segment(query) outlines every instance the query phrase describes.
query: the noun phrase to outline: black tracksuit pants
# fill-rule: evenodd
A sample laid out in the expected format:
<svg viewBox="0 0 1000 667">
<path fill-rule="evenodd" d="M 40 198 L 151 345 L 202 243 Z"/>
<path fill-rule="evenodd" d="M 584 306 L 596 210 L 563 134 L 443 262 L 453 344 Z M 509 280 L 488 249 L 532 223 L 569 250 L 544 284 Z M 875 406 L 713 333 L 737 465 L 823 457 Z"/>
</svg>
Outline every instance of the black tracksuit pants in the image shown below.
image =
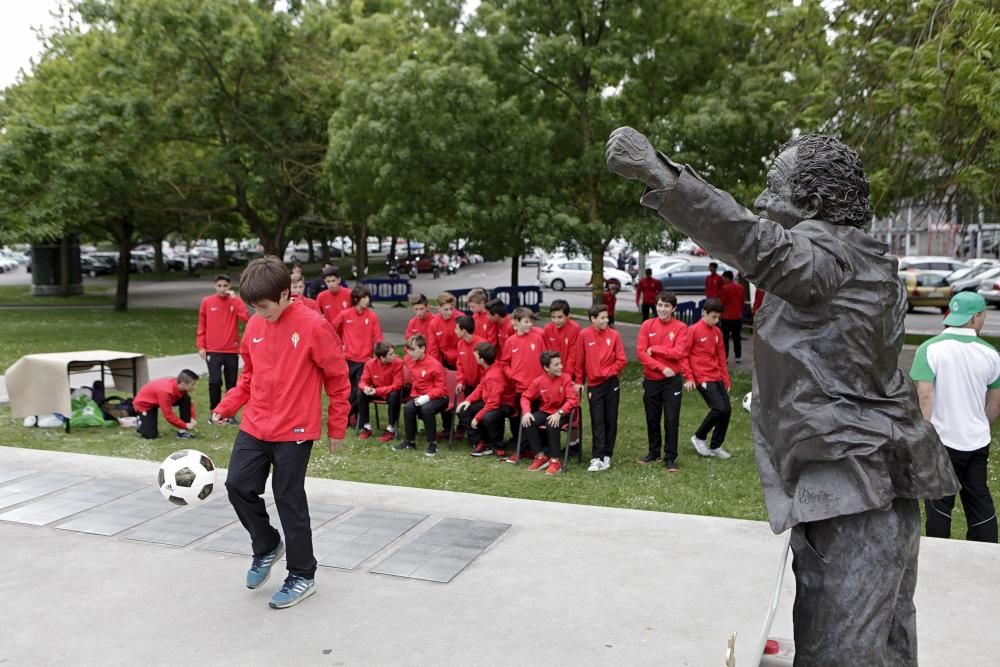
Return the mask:
<svg viewBox="0 0 1000 667">
<path fill-rule="evenodd" d="M 743 319 L 721 319 L 719 326 L 723 335 L 724 348 L 726 352 L 727 359 L 729 358 L 730 340 L 732 340 L 734 359 L 742 359 L 742 344 L 741 339 Z"/>
<path fill-rule="evenodd" d="M 383 396 L 375 395 L 369 396 L 359 390 L 357 395 L 358 403 L 358 425 L 370 424 L 370 406 L 372 401 L 378 400 L 387 402 L 388 410 L 388 420 L 387 425 L 395 428 L 398 424 L 399 415 L 401 410 L 401 390 L 389 392 L 388 396 Z"/>
<path fill-rule="evenodd" d="M 707 440 L 709 432 L 712 431 L 711 441 L 709 445 L 711 449 L 719 449 L 723 444 L 726 436 L 731 414 L 731 405 L 729 395 L 723 382 L 719 381 L 705 383 L 705 387 L 699 384 L 698 389 L 710 409 L 694 436 L 701 440 Z"/>
<path fill-rule="evenodd" d="M 560 427 L 552 428 L 547 421 L 551 413 L 546 413 L 539 410 L 532 413 L 534 421 L 529 427 L 523 427 L 528 446 L 528 453 L 533 454 L 543 453 L 552 458 L 560 457 L 561 426 L 568 423 L 568 415 L 563 415 L 560 420 Z M 541 435 L 544 431 L 545 436 L 544 447 Z"/>
<path fill-rule="evenodd" d="M 987 482 L 987 469 L 989 450 L 989 445 L 972 451 L 963 451 L 946 447 L 961 486 L 960 495 L 967 522 L 966 540 L 998 543 L 998 533 L 995 506 Z M 926 533 L 928 537 L 951 538 L 951 515 L 955 502 L 955 495 L 950 495 L 940 499 L 925 501 L 926 515 Z"/>
<path fill-rule="evenodd" d="M 210 411 L 214 411 L 215 407 L 221 402 L 222 395 L 222 382 L 225 381 L 226 392 L 236 386 L 238 371 L 239 357 L 238 353 L 229 353 L 207 352 L 206 361 L 208 372 L 208 380 Z"/>
<path fill-rule="evenodd" d="M 664 461 L 668 463 L 675 462 L 678 456 L 679 422 L 682 398 L 683 379 L 679 374 L 672 377 L 655 380 L 643 379 L 643 402 L 645 411 L 648 442 L 648 453 L 651 458 L 659 458 L 662 447 Z M 661 439 L 661 420 L 663 425 L 663 435 Z"/>
<path fill-rule="evenodd" d="M 478 423 L 476 428 L 473 428 L 471 423 L 480 410 L 484 408 L 485 403 L 480 400 L 472 403 L 463 411 L 459 413 L 460 422 L 466 429 L 469 442 L 474 446 L 482 442 L 494 448 L 502 443 L 504 431 L 503 420 L 513 415 L 514 411 L 511 406 L 501 405 L 499 409 L 488 411 Z"/>
<path fill-rule="evenodd" d="M 145 439 L 154 439 L 159 437 L 158 426 L 158 413 L 159 409 L 157 406 L 153 406 L 144 413 L 137 413 L 137 433 Z M 174 404 L 178 409 L 178 417 L 187 424 L 191 421 L 191 398 L 189 394 L 183 394 Z"/>
<path fill-rule="evenodd" d="M 413 399 L 408 400 L 403 407 L 404 428 L 405 441 L 415 443 L 417 428 L 417 419 L 418 415 L 424 422 L 428 443 L 436 443 L 437 435 L 435 417 L 437 413 L 446 409 L 448 402 L 447 396 L 430 400 L 421 406 L 416 406 Z"/>
<path fill-rule="evenodd" d="M 250 535 L 254 556 L 261 556 L 273 550 L 277 545 L 281 536 L 271 524 L 262 497 L 268 475 L 272 473 L 272 487 L 286 545 L 287 568 L 290 573 L 309 579 L 314 578 L 317 564 L 313 551 L 311 525 L 304 481 L 313 443 L 309 440 L 301 442 L 265 442 L 240 431 L 234 443 L 226 483 L 229 499 L 239 519 Z"/>
<path fill-rule="evenodd" d="M 592 431 L 592 458 L 612 457 L 617 437 L 617 426 L 620 397 L 620 387 L 618 378 L 614 377 L 595 387 L 588 387 L 588 401 L 590 412 Z"/>
<path fill-rule="evenodd" d="M 347 360 L 348 372 L 351 390 L 349 397 L 350 408 L 349 413 L 351 415 L 357 414 L 359 406 L 359 384 L 364 368 L 364 362 Z"/>
</svg>

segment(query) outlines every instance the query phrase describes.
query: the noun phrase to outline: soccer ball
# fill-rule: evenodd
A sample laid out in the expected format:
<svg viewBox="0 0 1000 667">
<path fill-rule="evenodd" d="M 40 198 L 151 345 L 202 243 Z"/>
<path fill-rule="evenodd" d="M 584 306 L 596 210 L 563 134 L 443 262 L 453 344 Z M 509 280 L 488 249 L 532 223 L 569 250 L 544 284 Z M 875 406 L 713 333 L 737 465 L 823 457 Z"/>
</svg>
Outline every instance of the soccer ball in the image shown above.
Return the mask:
<svg viewBox="0 0 1000 667">
<path fill-rule="evenodd" d="M 750 413 L 751 411 L 752 392 L 747 392 L 745 396 L 743 397 L 742 401 L 742 405 L 743 409 Z"/>
<path fill-rule="evenodd" d="M 214 463 L 208 456 L 196 450 L 180 450 L 167 457 L 160 466 L 158 473 L 158 484 L 161 494 L 169 501 L 180 506 L 201 504 L 213 491 L 216 475 Z"/>
</svg>

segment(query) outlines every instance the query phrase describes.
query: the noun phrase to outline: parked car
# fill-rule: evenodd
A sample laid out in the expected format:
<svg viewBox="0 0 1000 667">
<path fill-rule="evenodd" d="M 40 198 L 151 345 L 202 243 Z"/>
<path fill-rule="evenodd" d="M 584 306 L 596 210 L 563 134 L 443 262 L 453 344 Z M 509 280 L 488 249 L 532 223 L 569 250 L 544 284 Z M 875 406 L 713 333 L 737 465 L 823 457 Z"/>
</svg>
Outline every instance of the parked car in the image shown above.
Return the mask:
<svg viewBox="0 0 1000 667">
<path fill-rule="evenodd" d="M 899 273 L 899 277 L 906 289 L 907 297 L 908 313 L 919 307 L 937 307 L 943 313 L 947 312 L 949 303 L 953 293 L 952 286 L 948 284 L 946 278 L 933 271 L 917 271 L 908 270 Z"/>
<path fill-rule="evenodd" d="M 397 259 L 398 270 L 402 273 L 409 273 L 410 267 L 415 264 L 418 273 L 431 273 L 434 269 L 434 262 L 433 255 L 424 254 L 407 256 Z M 438 254 L 438 271 L 444 271 L 447 269 L 447 256 L 443 254 Z"/>
<path fill-rule="evenodd" d="M 988 304 L 991 304 L 1000 309 L 1000 275 L 991 279 L 982 280 L 977 291 L 981 295 L 982 295 Z"/>
<path fill-rule="evenodd" d="M 170 259 L 165 261 L 166 268 L 173 271 L 186 271 L 190 268 L 192 270 L 204 268 L 211 268 L 215 266 L 215 258 L 210 256 L 184 252 L 177 252 Z"/>
<path fill-rule="evenodd" d="M 970 266 L 1000 266 L 1000 259 L 986 258 L 975 258 L 964 260 Z"/>
<path fill-rule="evenodd" d="M 720 261 L 705 257 L 692 256 L 689 261 L 665 261 L 660 265 L 663 269 L 659 274 L 655 268 L 652 276 L 661 282 L 663 289 L 678 294 L 704 294 L 706 281 L 709 274 L 709 264 L 713 262 L 718 263 L 717 272 L 720 276 L 726 270 L 733 271 L 734 277 L 739 278 L 739 274 L 736 269 Z"/>
<path fill-rule="evenodd" d="M 577 258 L 572 259 L 565 258 L 561 259 L 551 259 L 542 266 L 539 271 L 539 282 L 545 287 L 558 291 L 566 289 L 589 289 L 592 276 L 592 265 L 589 260 Z M 603 272 L 606 283 L 616 279 L 621 287 L 632 285 L 633 279 L 629 274 L 616 268 L 605 266 Z"/>
<path fill-rule="evenodd" d="M 968 263 L 951 257 L 941 256 L 905 256 L 899 259 L 899 271 L 905 271 L 909 270 L 920 271 L 931 271 L 942 276 L 946 276 L 958 269 L 967 267 Z"/>
<path fill-rule="evenodd" d="M 0 256 L 0 273 L 16 270 L 19 266 L 18 262 L 11 258 L 1 255 Z"/>
<path fill-rule="evenodd" d="M 539 248 L 536 248 L 521 256 L 520 261 L 520 266 L 540 266 L 544 260 L 544 252 Z"/>
<path fill-rule="evenodd" d="M 81 270 L 83 274 L 93 277 L 104 275 L 109 275 L 115 273 L 115 264 L 104 257 L 89 254 L 85 255 L 81 255 Z"/>
<path fill-rule="evenodd" d="M 977 291 L 979 287 L 984 280 L 993 279 L 1000 275 L 1000 267 L 988 265 L 980 265 L 958 270 L 949 275 L 946 279 L 953 289 L 953 293 L 957 293 L 965 291 Z"/>
<path fill-rule="evenodd" d="M 152 252 L 147 253 L 132 251 L 130 259 L 130 270 L 134 272 L 151 273 L 155 270 L 155 256 Z"/>
</svg>

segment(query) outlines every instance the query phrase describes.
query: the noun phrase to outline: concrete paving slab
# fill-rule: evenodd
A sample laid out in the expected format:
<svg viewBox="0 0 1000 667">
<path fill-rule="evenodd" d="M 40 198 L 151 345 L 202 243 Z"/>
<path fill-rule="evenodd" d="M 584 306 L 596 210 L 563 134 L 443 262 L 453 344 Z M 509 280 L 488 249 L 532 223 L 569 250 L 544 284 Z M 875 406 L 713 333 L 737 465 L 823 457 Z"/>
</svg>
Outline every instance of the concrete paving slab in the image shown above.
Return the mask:
<svg viewBox="0 0 1000 667">
<path fill-rule="evenodd" d="M 218 536 L 209 539 L 201 543 L 197 548 L 213 551 L 217 551 L 239 555 L 252 556 L 253 552 L 250 538 L 243 525 L 239 524 L 219 532 Z M 351 509 L 345 506 L 311 502 L 309 507 L 311 527 L 314 531 Z M 269 501 L 268 506 L 268 513 L 275 527 L 283 537 L 284 533 L 278 513 Z"/>
<path fill-rule="evenodd" d="M 147 523 L 130 530 L 122 535 L 123 539 L 175 546 L 185 546 L 201 539 L 238 520 L 235 512 L 225 496 L 213 495 L 204 503 Z"/>
<path fill-rule="evenodd" d="M 111 536 L 178 509 L 174 506 L 166 503 L 159 490 L 154 488 L 151 490 L 112 502 L 85 513 L 57 526 L 60 529 L 106 536 Z"/>
<path fill-rule="evenodd" d="M 57 472 L 47 472 L 34 476 L 21 478 L 0 487 L 0 508 L 5 508 L 29 501 L 88 480 L 87 476 Z"/>
<path fill-rule="evenodd" d="M 63 492 L 49 495 L 37 500 L 21 505 L 0 515 L 0 521 L 10 521 L 34 525 L 46 525 L 141 490 L 145 486 L 134 480 L 110 479 L 94 479 L 88 483 L 72 487 Z"/>
<path fill-rule="evenodd" d="M 16 479 L 37 473 L 39 471 L 29 468 L 20 468 L 8 467 L 0 469 L 0 484 Z"/>
<path fill-rule="evenodd" d="M 396 512 L 371 509 L 364 509 L 314 536 L 314 551 L 320 566 L 350 570 L 357 567 L 401 537 L 425 519 L 428 515 L 405 512 Z"/>
<path fill-rule="evenodd" d="M 410 543 L 405 545 L 371 570 L 375 573 L 447 583 L 478 557 L 509 528 L 511 524 L 449 518 L 445 518 Z"/>
<path fill-rule="evenodd" d="M 0 543 L 5 544 L 5 576 L 0 578 L 1 663 L 22 664 L 174 665 L 189 662 L 243 665 L 451 665 L 720 665 L 729 633 L 737 632 L 737 664 L 746 664 L 763 621 L 783 543 L 764 523 L 553 503 L 317 479 L 306 480 L 311 501 L 511 524 L 511 528 L 448 585 L 354 571 L 319 569 L 316 594 L 300 606 L 276 612 L 266 605 L 281 578 L 256 592 L 244 588 L 247 558 L 190 548 L 167 548 L 138 542 L 13 523 L 0 523 Z M 921 666 L 995 665 L 994 633 L 1000 619 L 994 592 L 1000 588 L 1000 549 L 995 545 L 923 539 L 917 595 Z M 0 465 L 73 471 L 90 476 L 152 480 L 159 463 L 0 447 Z M 789 570 L 772 635 L 789 637 L 794 581 Z"/>
</svg>

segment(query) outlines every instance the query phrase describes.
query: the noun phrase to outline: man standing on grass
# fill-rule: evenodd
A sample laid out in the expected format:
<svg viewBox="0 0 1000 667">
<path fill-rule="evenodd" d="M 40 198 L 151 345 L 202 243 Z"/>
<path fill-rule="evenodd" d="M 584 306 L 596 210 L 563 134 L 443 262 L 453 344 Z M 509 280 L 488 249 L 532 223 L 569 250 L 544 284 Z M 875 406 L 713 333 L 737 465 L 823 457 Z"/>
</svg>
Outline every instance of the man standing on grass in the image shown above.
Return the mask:
<svg viewBox="0 0 1000 667">
<path fill-rule="evenodd" d="M 627 127 L 613 131 L 605 150 L 610 171 L 647 186 L 641 201 L 705 249 L 734 267 L 768 294 L 756 316 L 752 420 L 755 451 L 771 527 L 777 533 L 790 529 L 797 587 L 793 615 L 797 665 L 917 665 L 917 642 L 914 603 L 920 531 L 919 499 L 935 499 L 956 493 L 958 485 L 953 467 L 931 424 L 921 417 L 913 385 L 898 368 L 907 298 L 897 276 L 898 263 L 886 246 L 862 231 L 872 218 L 868 181 L 857 153 L 830 136 L 799 135 L 781 147 L 752 213 L 687 167 L 656 151 L 643 134 Z"/>
<path fill-rule="evenodd" d="M 652 275 L 652 269 L 646 268 L 644 277 L 638 281 L 636 289 L 636 304 L 641 307 L 641 318 L 643 322 L 649 319 L 656 309 L 657 299 L 658 295 L 662 290 L 662 283 Z"/>
<path fill-rule="evenodd" d="M 728 459 L 732 457 L 723 447 L 731 415 L 731 404 L 729 393 L 731 386 L 722 334 L 718 325 L 724 308 L 718 298 L 705 299 L 702 308 L 702 318 L 687 329 L 685 352 L 691 373 L 685 376 L 684 388 L 689 391 L 696 387 L 710 410 L 691 439 L 694 448 L 701 456 Z M 711 431 L 711 443 L 707 442 Z"/>
<path fill-rule="evenodd" d="M 723 344 L 728 359 L 730 341 L 732 341 L 735 360 L 738 364 L 742 358 L 742 341 L 743 313 L 745 305 L 745 291 L 742 285 L 735 281 L 733 271 L 727 270 L 722 273 L 723 283 L 719 290 L 718 299 L 722 302 L 723 310 L 719 326 L 723 336 Z"/>
<path fill-rule="evenodd" d="M 351 290 L 343 286 L 339 272 L 336 267 L 330 266 L 323 270 L 322 276 L 327 289 L 320 292 L 315 298 L 322 314 L 328 322 L 332 323 L 340 312 L 351 308 Z"/>
<path fill-rule="evenodd" d="M 224 379 L 227 392 L 236 385 L 238 370 L 239 337 L 238 322 L 246 322 L 249 317 L 245 304 L 233 292 L 229 275 L 220 274 L 215 277 L 214 294 L 203 298 L 199 311 L 199 318 L 196 336 L 196 343 L 199 355 L 207 363 L 210 411 L 215 409 L 222 397 L 222 383 Z M 230 423 L 234 425 L 238 424 L 234 418 Z"/>
<path fill-rule="evenodd" d="M 578 356 L 581 360 L 581 381 L 586 384 L 592 429 L 592 458 L 587 472 L 600 472 L 610 468 L 617 437 L 617 428 L 620 393 L 619 375 L 628 362 L 619 334 L 609 326 L 607 307 L 601 303 L 589 309 L 590 326 L 582 330 L 580 335 Z M 580 391 L 581 386 L 574 386 L 575 391 Z"/>
<path fill-rule="evenodd" d="M 336 453 L 346 434 L 350 387 L 346 364 L 339 341 L 325 318 L 298 302 L 290 301 L 290 276 L 279 258 L 271 256 L 251 261 L 241 275 L 241 296 L 257 311 L 248 323 L 241 349 L 245 369 L 236 387 L 222 400 L 211 417 L 214 424 L 233 416 L 244 406 L 243 421 L 233 446 L 226 483 L 229 500 L 251 539 L 254 557 L 246 577 L 246 588 L 257 589 L 267 581 L 272 567 L 286 551 L 288 574 L 281 588 L 271 597 L 270 606 L 277 609 L 293 606 L 314 593 L 317 562 L 313 552 L 311 524 L 304 482 L 314 440 L 322 436 L 321 390 L 328 395 L 327 426 L 330 453 Z M 271 524 L 262 495 L 269 474 L 285 540 Z"/>
</svg>

